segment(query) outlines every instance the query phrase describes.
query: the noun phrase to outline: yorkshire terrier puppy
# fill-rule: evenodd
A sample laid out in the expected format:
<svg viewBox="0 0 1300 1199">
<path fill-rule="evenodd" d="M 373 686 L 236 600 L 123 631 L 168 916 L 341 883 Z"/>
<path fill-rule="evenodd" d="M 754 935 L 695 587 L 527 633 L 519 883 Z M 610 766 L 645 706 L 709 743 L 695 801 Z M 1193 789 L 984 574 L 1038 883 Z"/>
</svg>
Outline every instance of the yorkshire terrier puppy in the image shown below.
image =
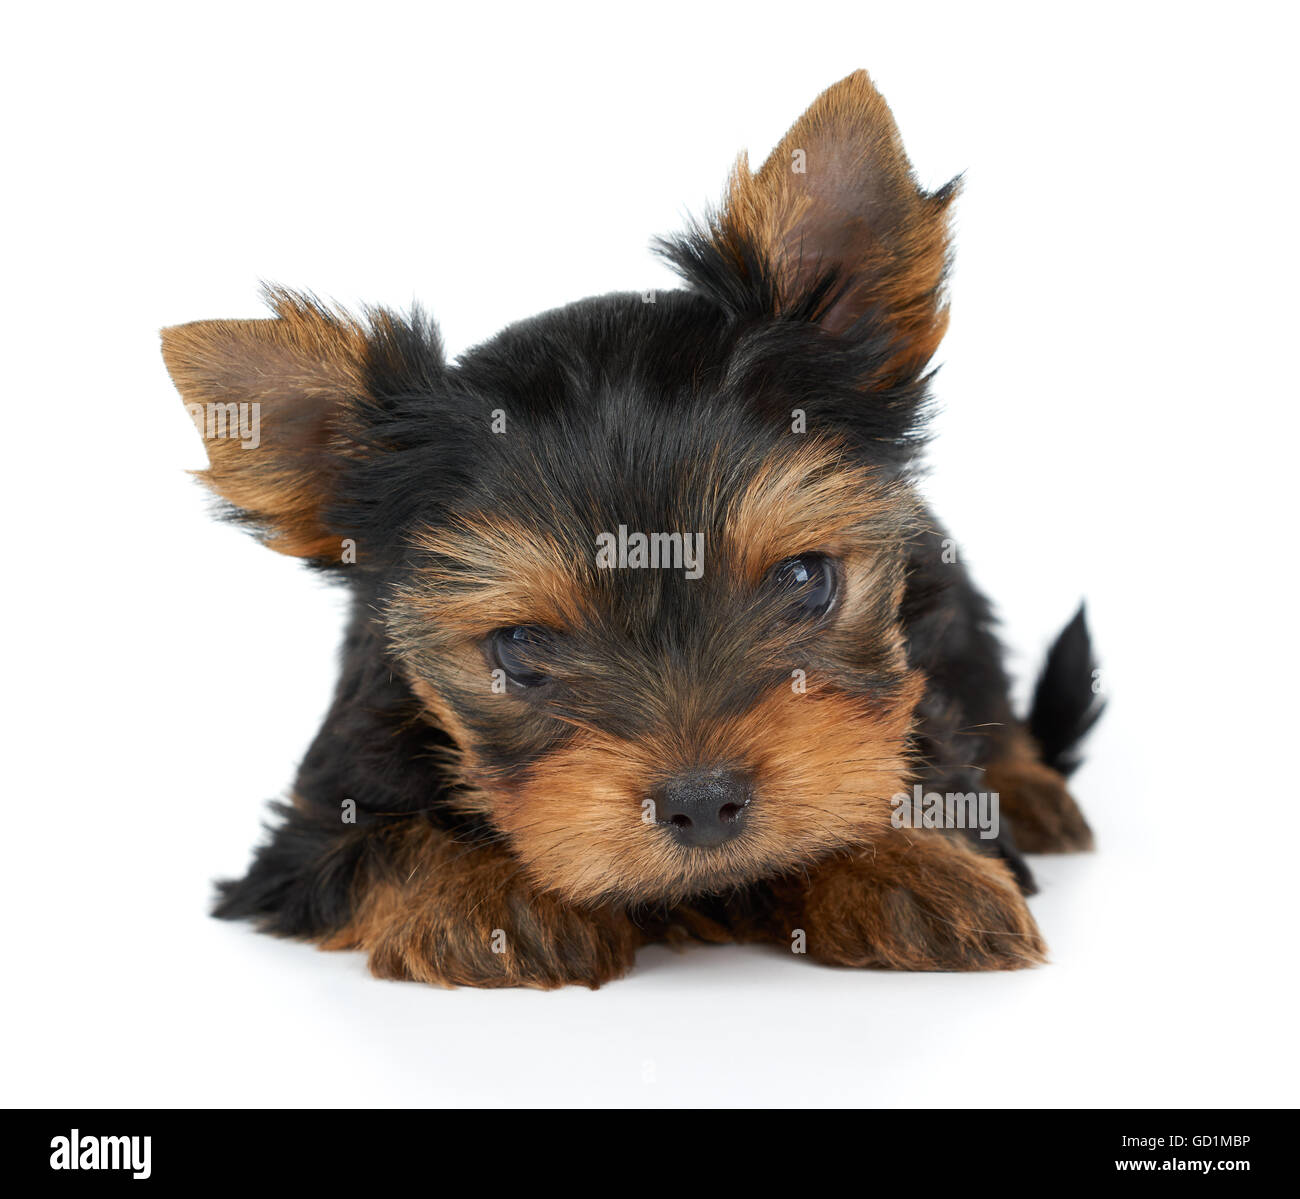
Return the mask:
<svg viewBox="0 0 1300 1199">
<path fill-rule="evenodd" d="M 821 94 L 755 174 L 741 155 L 719 210 L 658 249 L 685 279 L 685 290 L 595 297 L 520 323 L 450 364 L 430 321 L 376 309 L 356 319 L 300 294 L 270 290 L 273 319 L 193 322 L 163 332 L 165 364 L 208 443 L 207 485 L 274 550 L 304 559 L 351 589 L 353 604 L 335 701 L 246 876 L 221 885 L 216 914 L 335 949 L 362 949 L 378 977 L 479 986 L 600 984 L 627 971 L 639 946 L 653 940 L 768 941 L 835 965 L 916 970 L 1006 970 L 1041 962 L 1045 948 L 1024 898 L 1033 881 L 1019 853 L 1088 849 L 1092 837 L 1063 780 L 1099 710 L 1082 611 L 1054 645 L 1026 718 L 1014 715 L 990 611 L 914 488 L 931 362 L 947 323 L 944 288 L 954 183 L 930 194 L 918 186 L 888 108 L 863 71 Z"/>
</svg>

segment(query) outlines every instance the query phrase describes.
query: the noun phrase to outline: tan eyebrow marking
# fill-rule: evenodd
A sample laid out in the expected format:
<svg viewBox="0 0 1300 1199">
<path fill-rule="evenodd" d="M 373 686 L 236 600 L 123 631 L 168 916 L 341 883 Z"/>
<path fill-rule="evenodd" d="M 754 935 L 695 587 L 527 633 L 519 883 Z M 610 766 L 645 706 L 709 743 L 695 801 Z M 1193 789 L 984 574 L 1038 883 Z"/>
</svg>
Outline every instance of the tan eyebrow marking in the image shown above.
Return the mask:
<svg viewBox="0 0 1300 1199">
<path fill-rule="evenodd" d="M 765 459 L 727 514 L 726 528 L 730 549 L 743 577 L 756 584 L 775 563 L 794 554 L 816 550 L 836 554 L 874 542 L 895 543 L 917 519 L 917 506 L 908 489 L 881 481 L 870 468 L 853 464 L 837 443 L 820 439 Z"/>
<path fill-rule="evenodd" d="M 414 588 L 408 589 L 406 598 L 418 605 L 427 604 L 440 623 L 454 626 L 467 636 L 480 637 L 502 626 L 533 623 L 563 630 L 578 625 L 585 611 L 582 582 L 593 567 L 548 535 L 496 514 L 478 514 L 461 518 L 451 527 L 425 529 L 414 538 L 416 548 L 438 555 L 441 561 L 420 571 Z"/>
</svg>

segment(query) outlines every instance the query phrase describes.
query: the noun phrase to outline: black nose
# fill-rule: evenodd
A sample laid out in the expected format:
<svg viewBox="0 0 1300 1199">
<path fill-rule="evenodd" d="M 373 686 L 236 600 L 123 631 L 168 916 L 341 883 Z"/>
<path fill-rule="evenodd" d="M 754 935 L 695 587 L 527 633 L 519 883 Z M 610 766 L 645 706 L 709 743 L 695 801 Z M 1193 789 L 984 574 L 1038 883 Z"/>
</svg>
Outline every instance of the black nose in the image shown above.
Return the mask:
<svg viewBox="0 0 1300 1199">
<path fill-rule="evenodd" d="M 684 846 L 703 847 L 719 845 L 737 835 L 741 830 L 745 810 L 751 799 L 751 790 L 747 781 L 727 771 L 719 769 L 682 775 L 663 785 L 654 794 L 657 822 L 670 830 L 676 840 Z"/>
</svg>

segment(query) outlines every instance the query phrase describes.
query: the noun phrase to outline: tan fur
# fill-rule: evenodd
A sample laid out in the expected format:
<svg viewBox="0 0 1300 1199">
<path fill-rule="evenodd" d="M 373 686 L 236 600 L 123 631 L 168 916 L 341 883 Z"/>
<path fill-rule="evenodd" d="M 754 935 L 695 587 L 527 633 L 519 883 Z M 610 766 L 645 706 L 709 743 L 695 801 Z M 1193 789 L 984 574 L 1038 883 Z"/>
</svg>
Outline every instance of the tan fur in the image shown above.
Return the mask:
<svg viewBox="0 0 1300 1199">
<path fill-rule="evenodd" d="M 893 550 L 902 534 L 917 517 L 918 508 L 911 493 L 898 486 L 883 487 L 868 468 L 849 465 L 838 445 L 830 439 L 809 439 L 792 453 L 774 455 L 760 465 L 740 498 L 727 514 L 726 538 L 741 577 L 756 585 L 779 559 L 814 550 L 840 558 L 869 556 L 875 539 L 880 550 Z"/>
<path fill-rule="evenodd" d="M 809 955 L 817 960 L 843 966 L 949 971 L 1015 969 L 1045 961 L 1045 945 L 1006 864 L 982 855 L 959 836 L 929 830 L 897 830 L 844 858 L 827 862 L 815 874 L 804 895 L 790 904 L 788 920 L 803 920 Z"/>
<path fill-rule="evenodd" d="M 359 880 L 357 909 L 348 925 L 321 943 L 325 949 L 359 949 L 368 953 L 370 969 L 376 976 L 452 986 L 552 988 L 576 982 L 594 988 L 626 972 L 642 939 L 635 925 L 623 914 L 612 910 L 582 911 L 531 889 L 517 865 L 498 848 L 463 847 L 427 825 L 416 825 L 404 834 L 390 871 Z"/>
<path fill-rule="evenodd" d="M 365 329 L 345 314 L 332 313 L 286 291 L 268 293 L 277 316 L 273 319 L 203 321 L 164 329 L 162 335 L 164 362 L 186 404 L 253 403 L 260 405 L 261 445 L 245 449 L 236 438 L 204 438 L 211 466 L 196 474 L 216 493 L 257 520 L 264 527 L 266 544 L 279 552 L 294 556 L 338 560 L 342 541 L 321 523 L 321 509 L 329 499 L 337 457 L 351 452 L 347 432 L 351 407 L 364 393 Z"/>
<path fill-rule="evenodd" d="M 743 244 L 759 248 L 774 270 L 780 309 L 794 307 L 823 270 L 836 266 L 855 280 L 849 294 L 827 312 L 822 322 L 835 333 L 843 330 L 869 309 L 876 309 L 893 327 L 900 341 L 880 382 L 920 370 L 936 350 L 948 323 L 941 290 L 948 256 L 948 208 L 956 189 L 929 196 L 917 184 L 890 110 L 864 71 L 858 71 L 824 91 L 789 131 L 756 174 L 743 153 L 737 161 L 715 229 L 716 242 L 741 263 Z M 794 169 L 796 151 L 803 151 L 804 174 Z"/>
<path fill-rule="evenodd" d="M 1092 832 L 1076 802 L 1070 794 L 1064 777 L 1041 761 L 1036 744 L 1026 731 L 1018 728 L 1012 731 L 998 755 L 988 764 L 986 778 L 989 789 L 998 794 L 1001 815 L 1010 822 L 1018 848 L 1025 853 L 1061 853 L 1091 850 L 1094 844 Z"/>
<path fill-rule="evenodd" d="M 452 566 L 431 568 L 423 573 L 413 599 L 418 604 L 425 595 L 438 622 L 455 627 L 464 637 L 479 638 L 497 628 L 515 625 L 539 625 L 559 630 L 577 623 L 583 611 L 583 581 L 591 578 L 594 550 L 583 559 L 533 529 L 525 528 L 494 512 L 463 517 L 454 527 L 425 530 L 414 538 L 415 548 L 442 555 Z"/>
</svg>

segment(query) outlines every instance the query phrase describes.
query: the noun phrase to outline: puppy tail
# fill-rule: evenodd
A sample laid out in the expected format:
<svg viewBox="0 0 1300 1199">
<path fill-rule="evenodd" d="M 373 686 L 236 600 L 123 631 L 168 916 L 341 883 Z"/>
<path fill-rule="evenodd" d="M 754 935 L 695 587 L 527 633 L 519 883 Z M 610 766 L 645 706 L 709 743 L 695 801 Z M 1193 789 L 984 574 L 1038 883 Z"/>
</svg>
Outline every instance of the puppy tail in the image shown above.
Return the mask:
<svg viewBox="0 0 1300 1199">
<path fill-rule="evenodd" d="M 1058 636 L 1048 654 L 1046 662 L 1037 682 L 1027 727 L 1039 746 L 1043 762 L 1066 777 L 1078 767 L 1082 759 L 1080 744 L 1100 718 L 1106 704 L 1094 690 L 1096 665 L 1086 620 L 1085 608 L 1083 604 Z"/>
</svg>

